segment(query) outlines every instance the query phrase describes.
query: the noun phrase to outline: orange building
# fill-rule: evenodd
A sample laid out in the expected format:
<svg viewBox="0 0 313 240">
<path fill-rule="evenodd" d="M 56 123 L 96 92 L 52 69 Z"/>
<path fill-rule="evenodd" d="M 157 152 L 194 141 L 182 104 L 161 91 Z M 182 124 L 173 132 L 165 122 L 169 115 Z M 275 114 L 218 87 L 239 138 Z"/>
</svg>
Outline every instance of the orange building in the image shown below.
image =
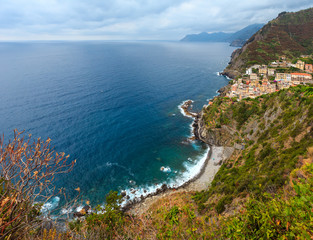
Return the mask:
<svg viewBox="0 0 313 240">
<path fill-rule="evenodd" d="M 305 64 L 305 71 L 308 72 L 313 73 L 313 65 L 311 64 Z"/>
<path fill-rule="evenodd" d="M 294 84 L 306 83 L 311 80 L 312 80 L 312 76 L 311 74 L 303 73 L 291 73 L 291 79 Z"/>
</svg>

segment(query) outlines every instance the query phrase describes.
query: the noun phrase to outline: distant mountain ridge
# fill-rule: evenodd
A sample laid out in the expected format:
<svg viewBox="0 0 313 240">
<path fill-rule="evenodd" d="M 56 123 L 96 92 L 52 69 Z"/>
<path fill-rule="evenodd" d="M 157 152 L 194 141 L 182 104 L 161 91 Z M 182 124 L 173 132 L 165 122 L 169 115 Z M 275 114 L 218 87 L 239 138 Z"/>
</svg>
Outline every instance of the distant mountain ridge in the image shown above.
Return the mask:
<svg viewBox="0 0 313 240">
<path fill-rule="evenodd" d="M 237 49 L 232 55 L 231 62 L 224 71 L 224 74 L 232 78 L 233 78 L 243 73 L 246 68 L 255 64 L 267 64 L 272 61 L 276 60 L 283 55 L 290 59 L 298 57 L 301 55 L 309 55 L 313 53 L 313 8 L 308 9 L 295 12 L 283 12 L 279 14 L 277 18 L 269 22 L 261 29 L 249 39 L 241 49 Z"/>
<path fill-rule="evenodd" d="M 182 39 L 179 41 L 190 42 L 228 42 L 233 46 L 239 47 L 244 45 L 245 42 L 254 34 L 265 25 L 263 24 L 252 24 L 234 33 L 230 33 L 220 32 L 211 33 L 203 32 L 199 34 L 191 34 L 187 35 Z"/>
</svg>

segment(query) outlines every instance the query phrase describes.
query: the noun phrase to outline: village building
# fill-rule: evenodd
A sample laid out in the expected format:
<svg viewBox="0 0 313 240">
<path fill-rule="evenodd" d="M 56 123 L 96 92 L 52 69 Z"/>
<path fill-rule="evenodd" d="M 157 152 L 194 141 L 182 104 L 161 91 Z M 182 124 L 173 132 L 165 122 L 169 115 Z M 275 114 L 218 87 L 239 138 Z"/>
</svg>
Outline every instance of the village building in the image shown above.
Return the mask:
<svg viewBox="0 0 313 240">
<path fill-rule="evenodd" d="M 279 62 L 279 66 L 284 68 L 288 66 L 288 62 L 284 60 L 285 61 Z"/>
<path fill-rule="evenodd" d="M 276 73 L 275 80 L 278 81 L 291 81 L 291 74 L 287 73 Z"/>
<path fill-rule="evenodd" d="M 245 71 L 249 74 L 246 75 L 234 82 L 227 94 L 229 98 L 235 97 L 240 100 L 246 98 L 255 98 L 264 94 L 273 93 L 277 91 L 301 84 L 313 83 L 312 75 L 307 73 L 276 73 L 276 69 L 273 67 L 282 66 L 289 66 L 292 64 L 290 62 L 286 61 L 284 57 L 280 57 L 282 61 L 278 62 L 271 63 L 272 68 L 270 68 L 265 65 L 254 65 Z M 302 61 L 298 60 L 297 65 L 299 69 L 303 68 L 308 72 L 312 71 L 312 64 L 306 64 Z M 275 81 L 273 83 L 269 81 L 268 76 L 275 76 Z"/>
<path fill-rule="evenodd" d="M 252 66 L 247 69 L 246 68 L 246 73 L 247 75 L 251 75 L 253 73 L 253 69 L 257 69 L 256 70 L 260 68 L 260 65 L 254 65 Z"/>
<path fill-rule="evenodd" d="M 266 75 L 267 73 L 267 66 L 265 65 L 263 65 L 259 67 L 259 74 Z"/>
<path fill-rule="evenodd" d="M 231 91 L 236 92 L 238 87 L 238 84 L 233 84 L 231 87 Z"/>
<path fill-rule="evenodd" d="M 311 80 L 312 82 L 312 76 L 311 74 L 303 73 L 291 73 L 291 79 L 294 85 L 295 83 L 295 85 L 309 83 Z"/>
<path fill-rule="evenodd" d="M 275 69 L 271 68 L 268 68 L 267 73 L 268 76 L 274 76 L 275 74 Z"/>
<path fill-rule="evenodd" d="M 258 80 L 258 75 L 256 73 L 252 73 L 251 75 L 250 73 L 250 78 L 251 82 L 253 80 Z"/>
<path fill-rule="evenodd" d="M 296 68 L 303 70 L 304 70 L 305 64 L 303 61 L 299 60 L 298 60 L 296 64 Z"/>
<path fill-rule="evenodd" d="M 305 64 L 305 70 L 306 72 L 313 73 L 313 65 L 311 64 Z"/>
<path fill-rule="evenodd" d="M 247 69 L 246 68 L 246 73 L 247 75 L 251 75 L 253 72 L 252 68 L 251 67 Z"/>
</svg>

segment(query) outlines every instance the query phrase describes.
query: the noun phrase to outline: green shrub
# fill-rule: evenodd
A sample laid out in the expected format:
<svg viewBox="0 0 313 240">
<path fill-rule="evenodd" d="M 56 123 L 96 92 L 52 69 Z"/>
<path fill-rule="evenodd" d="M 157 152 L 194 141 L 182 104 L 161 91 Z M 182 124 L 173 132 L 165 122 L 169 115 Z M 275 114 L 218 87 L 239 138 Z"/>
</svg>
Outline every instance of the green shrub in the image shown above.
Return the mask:
<svg viewBox="0 0 313 240">
<path fill-rule="evenodd" d="M 221 198 L 218 202 L 215 208 L 216 212 L 219 214 L 221 214 L 223 211 L 224 213 L 225 207 L 226 204 L 230 204 L 231 203 L 233 198 L 230 196 L 225 196 Z"/>
</svg>

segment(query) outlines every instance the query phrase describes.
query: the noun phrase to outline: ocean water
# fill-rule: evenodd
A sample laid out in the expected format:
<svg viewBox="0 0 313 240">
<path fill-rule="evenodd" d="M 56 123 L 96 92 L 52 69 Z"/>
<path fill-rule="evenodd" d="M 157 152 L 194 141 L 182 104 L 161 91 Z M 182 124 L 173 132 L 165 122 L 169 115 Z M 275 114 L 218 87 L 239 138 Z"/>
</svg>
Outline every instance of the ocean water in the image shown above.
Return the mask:
<svg viewBox="0 0 313 240">
<path fill-rule="evenodd" d="M 55 182 L 57 187 L 65 187 L 70 197 L 76 195 L 75 188 L 80 187 L 83 200 L 88 200 L 93 204 L 102 204 L 109 190 L 127 190 L 131 197 L 139 196 L 155 189 L 163 183 L 179 185 L 197 173 L 208 151 L 207 147 L 199 142 L 189 142 L 185 140 L 190 136 L 192 120 L 181 113 L 179 106 L 184 100 L 193 99 L 193 111 L 199 111 L 208 100 L 216 95 L 216 91 L 227 83 L 227 79 L 217 75 L 217 71 L 222 71 L 229 61 L 231 53 L 234 49 L 225 43 L 140 42 L 21 42 L 19 43 L 0 43 L 0 131 L 8 138 L 13 137 L 13 129 L 23 130 L 43 139 L 50 137 L 55 150 L 64 152 L 71 155 L 71 160 L 78 160 L 72 172 L 58 176 Z M 134 195 L 130 193 L 131 188 L 138 189 Z M 54 199 L 54 205 L 58 204 L 58 199 Z"/>
</svg>

